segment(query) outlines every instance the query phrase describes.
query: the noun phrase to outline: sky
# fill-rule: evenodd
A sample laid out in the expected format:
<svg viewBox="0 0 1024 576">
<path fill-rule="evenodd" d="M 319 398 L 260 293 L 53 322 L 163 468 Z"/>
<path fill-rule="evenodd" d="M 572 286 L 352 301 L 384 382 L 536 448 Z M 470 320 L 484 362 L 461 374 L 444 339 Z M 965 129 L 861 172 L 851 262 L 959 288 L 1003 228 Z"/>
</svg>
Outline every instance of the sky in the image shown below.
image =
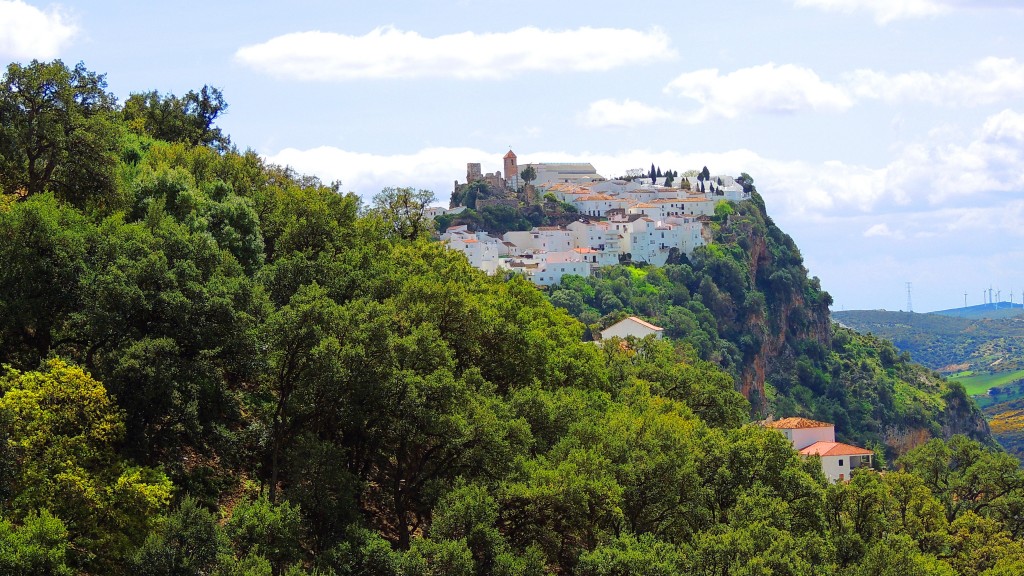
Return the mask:
<svg viewBox="0 0 1024 576">
<path fill-rule="evenodd" d="M 981 304 L 984 289 L 1000 290 L 1003 300 L 1024 301 L 1024 6 L 1019 0 L 793 0 L 657 2 L 456 0 L 355 2 L 343 0 L 179 2 L 0 0 L 0 60 L 13 63 L 59 58 L 107 75 L 108 89 L 123 101 L 132 92 L 184 93 L 207 84 L 221 88 L 230 108 L 217 122 L 241 149 L 251 148 L 270 161 L 334 182 L 368 200 L 387 185 L 432 190 L 446 204 L 455 180 L 465 180 L 466 162 L 481 162 L 484 172 L 500 170 L 503 153 L 514 149 L 520 163 L 586 161 L 608 178 L 653 165 L 681 171 L 706 167 L 714 174 L 750 173 L 774 221 L 797 241 L 809 270 L 833 296 L 835 309 L 906 309 L 908 281 L 915 312 Z"/>
</svg>

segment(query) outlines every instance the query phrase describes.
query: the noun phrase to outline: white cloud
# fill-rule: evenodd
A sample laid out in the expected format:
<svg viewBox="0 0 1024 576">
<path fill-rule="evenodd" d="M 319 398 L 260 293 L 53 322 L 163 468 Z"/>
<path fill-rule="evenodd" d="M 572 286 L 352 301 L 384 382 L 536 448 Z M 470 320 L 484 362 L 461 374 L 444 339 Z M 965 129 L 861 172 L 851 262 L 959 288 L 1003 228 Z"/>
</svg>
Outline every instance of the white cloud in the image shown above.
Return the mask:
<svg viewBox="0 0 1024 576">
<path fill-rule="evenodd" d="M 769 63 L 737 70 L 722 76 L 717 69 L 706 69 L 683 74 L 671 81 L 665 88 L 665 92 L 682 96 L 699 102 L 702 106 L 695 118 L 706 119 L 715 117 L 732 118 L 751 112 L 789 113 L 807 110 L 846 110 L 854 103 L 841 87 L 822 80 L 813 70 L 790 64 L 779 65 Z"/>
<path fill-rule="evenodd" d="M 943 105 L 955 105 L 968 106 L 988 104 L 1008 99 L 1024 96 L 1024 63 L 1017 62 L 1014 58 L 1000 58 L 990 57 L 977 62 L 971 69 L 952 71 L 942 74 L 934 74 L 923 72 L 911 72 L 892 75 L 872 70 L 858 70 L 846 76 L 846 84 L 852 94 L 861 99 L 878 99 L 891 102 L 910 101 L 922 101 Z"/>
<path fill-rule="evenodd" d="M 1018 200 L 1024 190 L 1024 114 L 1007 109 L 988 118 L 971 139 L 926 141 L 905 147 L 890 163 L 878 168 L 835 161 L 816 163 L 768 158 L 745 148 L 717 153 L 635 150 L 612 154 L 554 151 L 520 152 L 520 163 L 590 161 L 601 174 L 610 177 L 623 174 L 630 168 L 647 168 L 652 162 L 662 168 L 683 171 L 708 166 L 714 174 L 750 173 L 777 215 L 808 222 L 881 214 L 902 215 L 931 213 L 930 222 L 942 224 L 944 231 L 975 229 L 996 224 L 1024 235 L 1024 200 Z M 473 148 L 429 148 L 403 155 L 378 155 L 354 152 L 328 147 L 306 150 L 286 149 L 268 156 L 268 161 L 292 166 L 301 173 L 312 173 L 326 180 L 342 180 L 344 189 L 355 191 L 367 199 L 386 186 L 410 186 L 434 190 L 441 201 L 448 199 L 454 179 L 464 180 L 466 162 L 480 162 L 485 172 L 501 169 L 502 150 L 486 151 Z M 905 236 L 940 230 L 923 225 L 905 230 Z M 877 219 L 863 224 L 862 231 L 880 223 Z M 1014 210 L 1004 208 L 1016 201 Z M 904 229 L 890 225 L 889 230 Z"/>
<path fill-rule="evenodd" d="M 47 12 L 19 0 L 0 0 L 0 55 L 15 59 L 50 59 L 56 57 L 77 33 L 77 28 L 63 12 L 56 8 L 50 8 Z"/>
<path fill-rule="evenodd" d="M 1011 110 L 1005 110 L 987 118 L 975 137 L 967 143 L 954 141 L 921 143 L 906 147 L 900 158 L 888 165 L 886 181 L 892 189 L 899 190 L 933 206 L 948 204 L 965 205 L 969 202 L 977 202 L 978 195 L 1019 194 L 1024 190 L 1024 172 L 1020 168 L 1024 161 L 1024 116 Z"/>
<path fill-rule="evenodd" d="M 898 231 L 894 231 L 885 223 L 880 223 L 872 226 L 866 230 L 863 234 L 864 237 L 886 237 L 896 239 L 903 239 L 904 237 L 903 233 Z"/>
<path fill-rule="evenodd" d="M 1024 97 L 1024 64 L 1013 58 L 990 57 L 980 60 L 968 69 L 937 74 L 918 71 L 894 74 L 865 69 L 844 74 L 841 82 L 824 81 L 814 70 L 790 64 L 777 65 L 773 63 L 739 69 L 723 75 L 716 69 L 705 69 L 681 74 L 665 86 L 663 92 L 695 100 L 702 106 L 697 111 L 688 113 L 656 107 L 629 98 L 621 102 L 605 99 L 592 102 L 584 116 L 584 124 L 593 127 L 632 126 L 664 120 L 671 120 L 682 123 L 698 123 L 718 118 L 731 119 L 755 113 L 793 113 L 805 111 L 845 111 L 860 101 L 879 100 L 890 103 L 925 102 L 937 105 L 971 107 Z M 894 129 L 898 130 L 900 121 L 894 119 Z"/>
<path fill-rule="evenodd" d="M 467 162 L 485 162 L 489 158 L 494 158 L 495 167 L 487 169 L 485 164 L 485 171 L 501 170 L 501 154 L 491 153 L 472 148 L 428 148 L 409 154 L 385 155 L 348 151 L 333 147 L 324 146 L 306 150 L 287 148 L 266 157 L 269 162 L 291 167 L 301 174 L 312 174 L 326 181 L 342 181 L 342 190 L 355 192 L 367 200 L 384 188 L 390 186 L 407 186 L 432 190 L 440 200 L 446 203 L 455 179 L 465 179 L 466 166 Z"/>
<path fill-rule="evenodd" d="M 794 0 L 794 4 L 799 7 L 812 7 L 830 11 L 849 13 L 863 11 L 872 14 L 877 22 L 884 25 L 899 19 L 927 17 L 948 14 L 958 10 L 1006 9 L 1021 11 L 1021 6 L 1017 0 Z"/>
<path fill-rule="evenodd" d="M 344 81 L 357 79 L 412 78 L 439 77 L 465 79 L 498 79 L 533 71 L 604 71 L 628 65 L 640 64 L 675 57 L 668 35 L 656 28 L 646 32 L 631 29 L 591 28 L 557 31 L 528 27 L 502 33 L 485 33 L 465 32 L 429 38 L 412 31 L 403 31 L 387 25 L 361 36 L 315 31 L 286 34 L 255 45 L 242 47 L 234 54 L 237 60 L 255 69 L 281 77 L 315 81 Z"/>
<path fill-rule="evenodd" d="M 669 120 L 675 117 L 673 113 L 660 108 L 647 105 L 643 103 L 628 99 L 621 102 L 609 99 L 604 99 L 591 103 L 583 119 L 584 124 L 593 127 L 602 127 L 613 126 L 628 127 L 651 123 L 662 120 Z"/>
<path fill-rule="evenodd" d="M 1024 114 L 1020 114 L 1008 109 L 1006 109 L 988 118 L 984 124 L 982 131 L 986 140 L 990 142 L 1009 142 L 1024 143 Z"/>
<path fill-rule="evenodd" d="M 894 20 L 905 18 L 932 16 L 947 13 L 951 9 L 948 2 L 937 0 L 795 0 L 795 5 L 799 7 L 814 7 L 830 11 L 849 13 L 857 11 L 864 11 L 872 13 L 878 23 L 885 24 Z"/>
</svg>

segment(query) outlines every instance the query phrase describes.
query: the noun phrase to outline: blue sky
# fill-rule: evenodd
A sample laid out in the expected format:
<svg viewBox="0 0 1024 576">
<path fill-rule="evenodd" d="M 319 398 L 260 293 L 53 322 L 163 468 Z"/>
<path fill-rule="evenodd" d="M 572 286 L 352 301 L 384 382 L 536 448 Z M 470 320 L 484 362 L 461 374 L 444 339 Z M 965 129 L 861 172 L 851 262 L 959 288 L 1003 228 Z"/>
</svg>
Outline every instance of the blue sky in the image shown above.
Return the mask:
<svg viewBox="0 0 1024 576">
<path fill-rule="evenodd" d="M 469 161 L 495 171 L 510 146 L 523 162 L 590 161 L 606 177 L 653 164 L 682 171 L 707 165 L 713 173 L 751 173 L 775 221 L 799 243 L 809 269 L 835 298 L 835 309 L 906 308 L 906 282 L 913 282 L 914 311 L 942 309 L 981 302 L 983 289 L 992 286 L 1020 303 L 1024 295 L 1024 16 L 1020 2 L 1005 0 L 762 0 L 758 2 L 500 2 L 489 0 L 360 3 L 341 1 L 168 2 L 0 0 L 0 60 L 61 59 L 107 74 L 110 89 L 122 100 L 136 90 L 183 93 L 206 84 L 221 87 L 231 107 L 219 123 L 239 145 L 369 198 L 386 185 L 428 188 L 444 202 Z"/>
</svg>

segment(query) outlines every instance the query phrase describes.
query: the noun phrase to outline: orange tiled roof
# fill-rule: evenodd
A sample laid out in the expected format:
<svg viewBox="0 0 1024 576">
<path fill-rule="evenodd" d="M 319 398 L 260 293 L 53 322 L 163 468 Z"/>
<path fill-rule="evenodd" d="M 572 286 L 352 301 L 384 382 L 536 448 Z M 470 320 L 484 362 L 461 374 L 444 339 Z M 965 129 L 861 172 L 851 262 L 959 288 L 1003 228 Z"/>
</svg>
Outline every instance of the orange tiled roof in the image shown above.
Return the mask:
<svg viewBox="0 0 1024 576">
<path fill-rule="evenodd" d="M 630 320 L 650 329 L 662 332 L 663 328 L 654 325 L 639 318 L 635 316 L 630 316 L 625 320 Z"/>
<path fill-rule="evenodd" d="M 801 455 L 808 456 L 813 455 L 828 456 L 873 455 L 873 451 L 847 444 L 836 442 L 830 442 L 820 441 L 804 448 L 799 451 Z"/>
<path fill-rule="evenodd" d="M 811 428 L 830 427 L 834 424 L 798 417 L 790 417 L 771 422 L 765 424 L 765 427 L 777 429 L 800 429 Z"/>
</svg>

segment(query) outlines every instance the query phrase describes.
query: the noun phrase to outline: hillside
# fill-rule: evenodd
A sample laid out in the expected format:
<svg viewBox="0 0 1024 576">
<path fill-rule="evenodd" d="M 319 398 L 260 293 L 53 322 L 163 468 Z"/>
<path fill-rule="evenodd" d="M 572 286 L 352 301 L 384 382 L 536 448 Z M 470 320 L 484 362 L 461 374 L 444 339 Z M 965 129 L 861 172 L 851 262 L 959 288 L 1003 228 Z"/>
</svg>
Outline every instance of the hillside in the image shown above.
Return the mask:
<svg viewBox="0 0 1024 576">
<path fill-rule="evenodd" d="M 901 350 L 908 352 L 915 361 L 935 370 L 952 373 L 969 370 L 976 373 L 988 373 L 1018 370 L 1024 368 L 1024 316 L 977 320 L 937 314 L 916 314 L 871 310 L 833 312 L 833 319 L 860 332 L 871 333 L 891 341 Z"/>
<path fill-rule="evenodd" d="M 839 438 L 862 445 L 883 446 L 892 458 L 929 438 L 962 432 L 992 444 L 985 421 L 960 386 L 948 384 L 931 371 L 911 362 L 887 341 L 858 334 L 830 323 L 828 308 L 832 298 L 821 290 L 818 278 L 809 278 L 797 246 L 767 215 L 764 203 L 755 190 L 752 201 L 733 204 L 732 214 L 721 214 L 712 223 L 713 243 L 663 267 L 611 266 L 588 278 L 570 277 L 550 290 L 550 300 L 589 325 L 591 334 L 627 315 L 637 314 L 664 328 L 666 336 L 691 346 L 701 358 L 719 365 L 735 377 L 738 389 L 751 401 L 755 417 L 799 415 L 835 423 Z"/>
<path fill-rule="evenodd" d="M 1010 401 L 993 404 L 984 409 L 984 413 L 989 419 L 990 429 L 1001 445 L 1011 454 L 1024 462 L 1024 398 L 1019 398 Z"/>
<path fill-rule="evenodd" d="M 770 222 L 759 199 L 714 223 L 715 245 L 666 269 L 612 268 L 581 300 L 581 316 L 597 305 L 629 307 L 674 319 L 672 340 L 588 342 L 594 322 L 581 323 L 522 278 L 485 275 L 429 237 L 422 213 L 430 196 L 408 188 L 386 188 L 370 202 L 236 148 L 214 123 L 225 102 L 208 86 L 181 97 L 146 91 L 117 104 L 100 75 L 56 62 L 9 65 L 0 88 L 0 466 L 0 574 L 24 575 L 409 576 L 567 576 L 703 574 L 969 574 L 1020 574 L 1024 568 L 1024 533 L 1020 519 L 1024 474 L 1011 456 L 998 450 L 960 387 L 937 380 L 883 342 L 829 324 L 827 295 L 805 274 L 796 245 Z M 900 459 L 884 474 L 864 467 L 843 483 L 828 483 L 817 458 L 802 458 L 783 435 L 750 420 L 770 410 L 832 419 L 845 437 L 881 440 Z M 561 291 L 588 290 L 579 280 Z"/>
<path fill-rule="evenodd" d="M 1024 305 L 1003 301 L 1005 302 L 992 303 L 961 308 L 957 308 L 932 312 L 932 314 L 962 318 L 975 319 L 991 319 L 1010 318 L 1024 314 Z"/>
</svg>

